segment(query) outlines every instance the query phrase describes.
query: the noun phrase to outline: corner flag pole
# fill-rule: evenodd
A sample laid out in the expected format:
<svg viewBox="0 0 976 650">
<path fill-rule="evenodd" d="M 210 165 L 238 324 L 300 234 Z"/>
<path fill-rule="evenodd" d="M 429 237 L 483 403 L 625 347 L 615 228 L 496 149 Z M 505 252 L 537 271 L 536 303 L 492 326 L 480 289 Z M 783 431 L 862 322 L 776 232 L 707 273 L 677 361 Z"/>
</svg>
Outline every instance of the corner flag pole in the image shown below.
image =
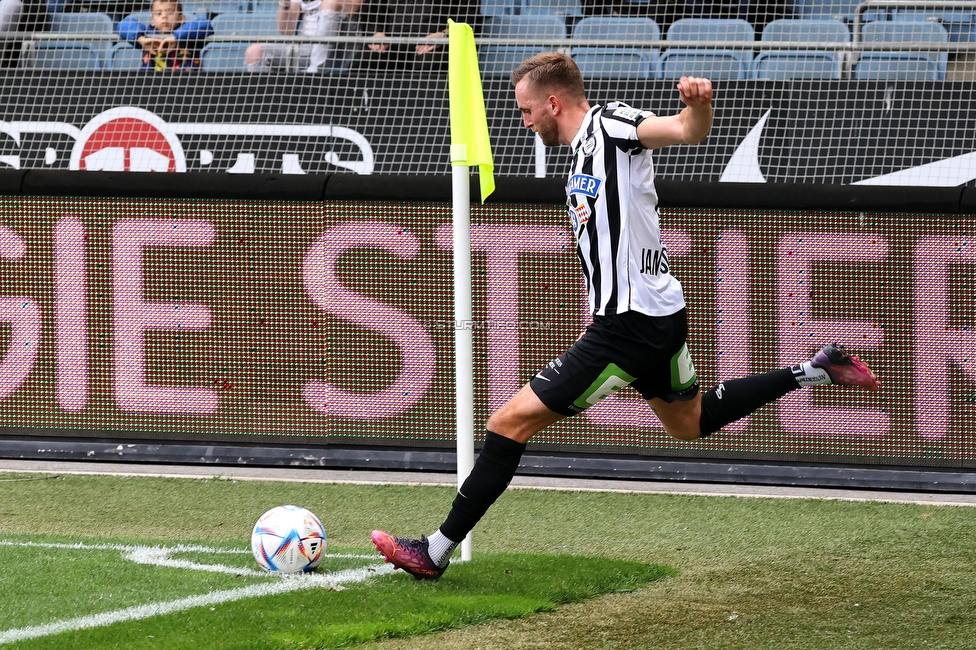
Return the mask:
<svg viewBox="0 0 976 650">
<path fill-rule="evenodd" d="M 470 209 L 469 168 L 478 165 L 482 203 L 494 189 L 493 167 L 479 66 L 473 32 L 470 25 L 449 20 L 449 86 L 453 211 L 456 411 L 457 433 L 457 480 L 459 488 L 474 466 L 473 364 L 471 284 Z M 473 555 L 470 533 L 461 544 L 461 561 L 469 561 Z"/>
</svg>

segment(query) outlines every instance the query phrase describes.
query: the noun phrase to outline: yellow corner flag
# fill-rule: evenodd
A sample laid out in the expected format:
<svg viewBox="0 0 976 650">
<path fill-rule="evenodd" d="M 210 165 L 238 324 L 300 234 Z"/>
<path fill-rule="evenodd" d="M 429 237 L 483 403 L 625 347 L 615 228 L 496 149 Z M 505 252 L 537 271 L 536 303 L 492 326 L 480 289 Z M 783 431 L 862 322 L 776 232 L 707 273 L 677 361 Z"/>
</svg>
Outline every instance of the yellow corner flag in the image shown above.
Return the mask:
<svg viewBox="0 0 976 650">
<path fill-rule="evenodd" d="M 449 20 L 449 92 L 451 139 L 451 161 L 453 165 L 478 166 L 482 203 L 494 191 L 493 162 L 489 138 L 483 91 L 473 31 L 470 25 Z"/>
</svg>

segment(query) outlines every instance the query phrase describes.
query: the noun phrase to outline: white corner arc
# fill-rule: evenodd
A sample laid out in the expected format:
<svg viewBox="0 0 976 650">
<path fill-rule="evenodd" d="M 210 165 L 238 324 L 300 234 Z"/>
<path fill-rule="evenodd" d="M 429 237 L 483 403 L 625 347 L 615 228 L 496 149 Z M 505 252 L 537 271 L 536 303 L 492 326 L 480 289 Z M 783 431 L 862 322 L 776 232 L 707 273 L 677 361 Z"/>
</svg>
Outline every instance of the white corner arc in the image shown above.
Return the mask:
<svg viewBox="0 0 976 650">
<path fill-rule="evenodd" d="M 360 582 L 394 572 L 394 566 L 387 564 L 375 564 L 323 574 L 280 575 L 219 565 L 209 565 L 170 559 L 172 553 L 191 551 L 197 552 L 224 553 L 228 550 L 191 546 L 158 547 L 88 544 L 83 543 L 71 544 L 0 541 L 0 546 L 10 546 L 91 550 L 119 550 L 125 559 L 134 562 L 194 570 L 277 578 L 268 582 L 232 589 L 215 591 L 164 602 L 152 603 L 37 625 L 0 631 L 0 645 L 37 638 L 159 616 L 202 607 L 311 588 L 338 589 L 343 585 Z M 329 556 L 368 559 L 374 556 L 351 555 L 344 554 Z"/>
</svg>

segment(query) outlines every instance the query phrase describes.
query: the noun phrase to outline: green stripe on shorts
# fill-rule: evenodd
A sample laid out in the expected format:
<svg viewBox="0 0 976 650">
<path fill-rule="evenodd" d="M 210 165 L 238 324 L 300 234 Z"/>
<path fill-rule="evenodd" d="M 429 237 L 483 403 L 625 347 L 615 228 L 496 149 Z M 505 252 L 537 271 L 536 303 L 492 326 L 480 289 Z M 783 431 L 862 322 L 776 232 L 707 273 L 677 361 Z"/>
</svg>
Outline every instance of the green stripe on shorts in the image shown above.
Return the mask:
<svg viewBox="0 0 976 650">
<path fill-rule="evenodd" d="M 692 386 L 697 379 L 697 374 L 686 343 L 685 343 L 675 356 L 671 359 L 671 384 L 673 392 L 680 392 Z"/>
<path fill-rule="evenodd" d="M 612 393 L 633 382 L 637 379 L 625 372 L 615 364 L 610 363 L 598 377 L 581 396 L 574 401 L 574 406 L 582 410 L 594 405 Z"/>
</svg>

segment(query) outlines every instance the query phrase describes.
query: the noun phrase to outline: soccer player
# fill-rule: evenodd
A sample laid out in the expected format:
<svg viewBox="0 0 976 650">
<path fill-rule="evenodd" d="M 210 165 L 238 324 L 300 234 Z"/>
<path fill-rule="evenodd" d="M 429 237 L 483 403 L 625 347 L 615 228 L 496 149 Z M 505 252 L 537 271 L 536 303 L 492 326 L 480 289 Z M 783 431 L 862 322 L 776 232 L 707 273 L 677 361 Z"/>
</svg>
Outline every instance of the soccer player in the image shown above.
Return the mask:
<svg viewBox="0 0 976 650">
<path fill-rule="evenodd" d="M 705 138 L 711 127 L 713 90 L 709 79 L 682 76 L 676 88 L 684 107 L 678 114 L 660 117 L 619 103 L 591 106 L 586 99 L 580 70 L 568 55 L 545 52 L 523 62 L 512 73 L 516 101 L 526 127 L 539 134 L 545 146 L 571 145 L 574 157 L 567 186 L 567 205 L 577 241 L 577 251 L 588 287 L 593 322 L 567 351 L 541 369 L 513 398 L 489 417 L 484 444 L 470 475 L 464 481 L 443 524 L 427 538 L 411 539 L 373 530 L 372 541 L 387 561 L 421 579 L 438 579 L 447 568 L 451 554 L 511 482 L 529 438 L 556 421 L 579 413 L 622 386 L 630 385 L 644 397 L 669 434 L 681 440 L 699 440 L 793 390 L 812 385 L 845 384 L 877 391 L 881 385 L 868 367 L 836 344 L 827 344 L 812 359 L 792 367 L 719 383 L 716 387 L 700 393 L 697 376 L 685 341 L 688 329 L 681 284 L 670 273 L 667 252 L 661 241 L 651 150 L 675 144 L 697 144 Z"/>
</svg>

